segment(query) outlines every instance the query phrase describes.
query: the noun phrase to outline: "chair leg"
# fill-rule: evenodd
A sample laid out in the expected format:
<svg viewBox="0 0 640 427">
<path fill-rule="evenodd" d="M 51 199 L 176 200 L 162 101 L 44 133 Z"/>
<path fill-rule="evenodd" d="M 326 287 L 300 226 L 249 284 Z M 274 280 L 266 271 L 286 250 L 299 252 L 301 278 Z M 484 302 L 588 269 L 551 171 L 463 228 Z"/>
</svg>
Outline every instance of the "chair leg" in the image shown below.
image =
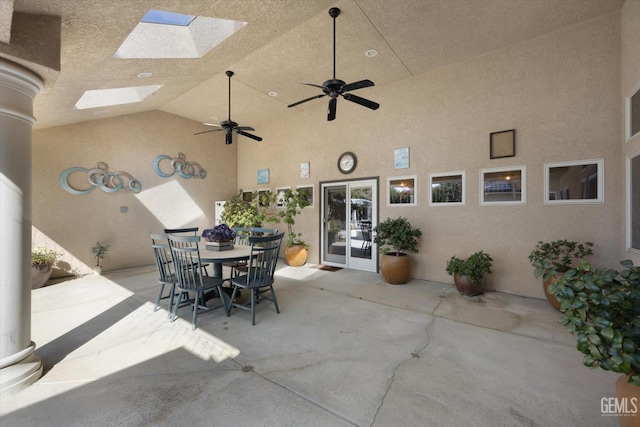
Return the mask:
<svg viewBox="0 0 640 427">
<path fill-rule="evenodd" d="M 279 308 L 276 297 L 275 292 L 273 288 L 273 286 L 270 286 L 271 293 L 274 305 L 275 305 L 276 311 L 278 314 L 280 313 Z"/>
<path fill-rule="evenodd" d="M 236 296 L 237 290 L 238 290 L 238 286 L 233 285 L 233 290 L 230 298 L 229 303 L 226 308 L 227 317 L 230 317 L 231 308 L 233 308 L 233 302 Z"/>
<path fill-rule="evenodd" d="M 192 308 L 193 308 L 192 325 L 192 330 L 196 330 L 197 315 L 199 310 L 200 296 L 200 292 L 196 292 L 195 294 L 194 301 Z"/>
<path fill-rule="evenodd" d="M 255 299 L 256 301 L 255 291 L 254 293 L 253 290 L 250 292 L 251 296 L 251 309 L 252 321 L 252 325 L 255 325 Z"/>
<path fill-rule="evenodd" d="M 154 308 L 154 312 L 158 310 L 160 301 L 162 298 L 165 286 L 165 283 L 161 283 L 161 288 L 156 299 L 156 302 Z"/>
<path fill-rule="evenodd" d="M 175 293 L 175 283 L 172 283 L 172 284 L 170 288 L 169 302 L 167 310 L 167 318 L 170 318 L 173 309 Z"/>
<path fill-rule="evenodd" d="M 173 306 L 171 313 L 170 321 L 172 322 L 175 321 L 178 306 L 179 306 L 181 301 L 183 297 L 184 292 L 181 291 L 178 297 L 178 299 Z"/>
</svg>

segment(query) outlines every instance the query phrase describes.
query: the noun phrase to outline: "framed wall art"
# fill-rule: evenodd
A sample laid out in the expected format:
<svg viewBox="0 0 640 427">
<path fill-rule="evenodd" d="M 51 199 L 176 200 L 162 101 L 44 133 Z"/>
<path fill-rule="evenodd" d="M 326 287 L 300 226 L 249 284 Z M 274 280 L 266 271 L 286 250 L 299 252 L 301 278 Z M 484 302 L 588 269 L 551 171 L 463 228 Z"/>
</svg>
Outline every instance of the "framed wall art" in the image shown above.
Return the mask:
<svg viewBox="0 0 640 427">
<path fill-rule="evenodd" d="M 515 128 L 510 130 L 508 130 L 490 133 L 490 159 L 509 157 L 515 157 Z"/>
<path fill-rule="evenodd" d="M 267 184 L 269 183 L 269 179 L 270 173 L 269 169 L 259 169 L 257 173 L 257 183 L 260 184 Z"/>
</svg>

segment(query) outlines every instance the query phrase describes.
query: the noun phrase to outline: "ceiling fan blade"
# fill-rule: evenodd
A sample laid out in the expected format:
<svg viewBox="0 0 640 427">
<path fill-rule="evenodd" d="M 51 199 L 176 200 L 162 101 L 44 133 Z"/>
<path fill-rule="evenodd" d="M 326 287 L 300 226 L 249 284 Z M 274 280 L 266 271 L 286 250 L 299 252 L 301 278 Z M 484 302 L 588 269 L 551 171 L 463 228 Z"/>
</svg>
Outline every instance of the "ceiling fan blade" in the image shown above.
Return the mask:
<svg viewBox="0 0 640 427">
<path fill-rule="evenodd" d="M 373 110 L 377 110 L 378 109 L 380 105 L 377 103 L 358 96 L 348 93 L 343 95 L 343 97 L 347 100 L 358 104 L 364 106 Z"/>
<path fill-rule="evenodd" d="M 232 138 L 232 134 L 231 132 L 227 132 L 226 136 L 226 140 L 225 144 L 227 145 L 231 145 L 233 142 Z"/>
<path fill-rule="evenodd" d="M 205 122 L 201 123 L 206 126 L 222 127 L 218 124 Z"/>
<path fill-rule="evenodd" d="M 312 83 L 304 82 L 300 83 L 306 85 L 307 85 L 315 87 L 322 89 L 324 89 L 324 86 Z"/>
<path fill-rule="evenodd" d="M 328 109 L 328 118 L 327 116 L 328 121 L 333 121 L 336 117 L 336 113 L 337 99 L 335 98 L 331 98 L 329 102 Z"/>
<path fill-rule="evenodd" d="M 344 85 L 340 90 L 342 91 L 340 92 L 347 92 L 358 89 L 375 86 L 373 82 L 367 79 L 363 80 L 348 84 Z"/>
<path fill-rule="evenodd" d="M 257 141 L 262 141 L 262 138 L 258 136 L 247 133 L 243 131 L 238 128 L 233 129 L 239 134 L 249 138 L 253 139 Z"/>
<path fill-rule="evenodd" d="M 326 96 L 326 94 L 321 94 L 305 99 L 304 99 L 295 103 L 288 105 L 289 108 L 292 107 L 299 105 L 305 102 L 320 98 Z"/>
<path fill-rule="evenodd" d="M 255 131 L 255 129 L 251 127 L 245 126 L 237 126 L 235 129 L 246 131 Z"/>
<path fill-rule="evenodd" d="M 197 135 L 211 132 L 220 131 L 224 129 L 210 129 L 212 130 L 208 130 L 194 133 L 194 135 Z"/>
</svg>

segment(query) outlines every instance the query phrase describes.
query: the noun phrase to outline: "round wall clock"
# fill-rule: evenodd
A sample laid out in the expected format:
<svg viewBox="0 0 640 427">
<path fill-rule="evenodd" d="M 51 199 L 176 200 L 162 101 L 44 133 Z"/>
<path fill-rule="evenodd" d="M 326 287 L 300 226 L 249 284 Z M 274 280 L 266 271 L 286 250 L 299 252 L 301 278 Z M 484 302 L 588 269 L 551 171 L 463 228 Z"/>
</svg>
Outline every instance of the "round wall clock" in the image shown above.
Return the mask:
<svg viewBox="0 0 640 427">
<path fill-rule="evenodd" d="M 353 172 L 356 168 L 357 164 L 357 158 L 355 154 L 351 152 L 344 152 L 339 157 L 337 165 L 340 172 L 344 174 L 348 174 Z"/>
</svg>

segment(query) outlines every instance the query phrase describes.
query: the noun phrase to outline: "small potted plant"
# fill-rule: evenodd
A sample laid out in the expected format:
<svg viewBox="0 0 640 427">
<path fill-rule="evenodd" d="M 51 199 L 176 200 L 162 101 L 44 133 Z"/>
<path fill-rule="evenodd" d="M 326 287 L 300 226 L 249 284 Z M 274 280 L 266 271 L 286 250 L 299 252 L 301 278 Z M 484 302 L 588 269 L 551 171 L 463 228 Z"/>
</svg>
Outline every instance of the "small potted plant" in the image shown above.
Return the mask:
<svg viewBox="0 0 640 427">
<path fill-rule="evenodd" d="M 224 250 L 233 249 L 234 240 L 236 236 L 236 232 L 225 223 L 223 223 L 213 227 L 213 228 L 203 230 L 201 237 L 206 240 L 206 248 L 213 250 Z"/>
<path fill-rule="evenodd" d="M 622 374 L 615 383 L 620 403 L 623 397 L 628 397 L 627 402 L 633 402 L 629 398 L 640 399 L 640 266 L 634 266 L 630 260 L 621 261 L 622 270 L 595 268 L 584 259 L 577 268 L 568 270 L 561 279 L 549 286 L 549 291 L 561 302 L 560 310 L 564 315 L 557 321 L 568 329 L 577 339 L 577 349 L 584 354 L 583 361 L 584 365 L 593 368 L 599 367 L 606 370 Z M 637 422 L 636 417 L 620 417 L 620 426 L 638 424 L 625 424 Z"/>
<path fill-rule="evenodd" d="M 408 219 L 403 217 L 399 217 L 395 219 L 389 218 L 375 226 L 373 230 L 375 233 L 374 241 L 378 246 L 381 257 L 381 272 L 386 282 L 390 284 L 403 284 L 409 282 L 411 275 L 411 258 L 404 252 L 409 252 L 418 253 L 418 240 L 422 235 L 421 229 L 412 227 Z"/>
<path fill-rule="evenodd" d="M 295 191 L 290 189 L 286 191 L 281 200 L 282 205 L 284 209 L 277 214 L 287 226 L 287 236 L 285 252 L 285 258 L 289 266 L 301 266 L 306 263 L 308 255 L 308 246 L 302 238 L 302 234 L 295 232 L 293 226 L 296 224 L 295 217 L 303 211 L 301 210 L 309 205 L 309 200 L 298 191 Z"/>
<path fill-rule="evenodd" d="M 483 251 L 478 251 L 465 259 L 453 256 L 448 260 L 446 270 L 449 275 L 453 276 L 455 285 L 458 291 L 466 295 L 473 296 L 478 295 L 481 291 L 482 286 L 484 282 L 486 274 L 490 274 L 493 260 L 491 256 Z"/>
<path fill-rule="evenodd" d="M 106 245 L 99 242 L 95 242 L 97 243 L 92 247 L 91 246 L 91 251 L 94 256 L 96 260 L 96 264 L 93 268 L 94 274 L 99 275 L 102 273 L 102 266 L 100 266 L 100 260 L 105 259 L 109 249 L 109 245 Z"/>
<path fill-rule="evenodd" d="M 32 249 L 31 274 L 31 281 L 32 289 L 36 289 L 42 287 L 49 279 L 60 255 L 59 253 L 54 250 L 42 247 Z"/>
<path fill-rule="evenodd" d="M 549 294 L 548 290 L 548 286 L 555 281 L 562 277 L 564 273 L 578 265 L 583 259 L 593 254 L 592 247 L 594 243 L 590 242 L 581 243 L 561 239 L 556 241 L 548 242 L 539 241 L 535 248 L 528 256 L 529 261 L 534 268 L 534 274 L 536 278 L 542 277 L 544 293 L 551 305 L 557 310 L 559 310 L 560 304 L 554 296 Z"/>
</svg>

